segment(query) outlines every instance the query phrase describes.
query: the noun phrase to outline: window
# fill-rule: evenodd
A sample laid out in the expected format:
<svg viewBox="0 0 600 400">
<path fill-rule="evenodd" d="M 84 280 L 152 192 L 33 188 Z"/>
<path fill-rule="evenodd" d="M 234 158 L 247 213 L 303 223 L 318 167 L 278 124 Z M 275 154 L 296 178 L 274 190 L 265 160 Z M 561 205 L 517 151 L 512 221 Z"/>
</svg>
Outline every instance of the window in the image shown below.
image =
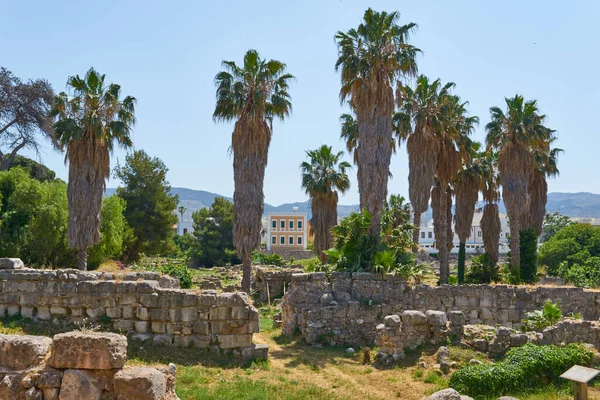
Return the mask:
<svg viewBox="0 0 600 400">
<path fill-rule="evenodd" d="M 276 238 L 276 236 L 272 236 L 271 242 L 272 244 L 276 244 L 277 243 Z"/>
<path fill-rule="evenodd" d="M 303 225 L 303 221 L 301 220 L 300 219 L 297 223 L 297 227 L 299 230 L 302 229 Z"/>
<path fill-rule="evenodd" d="M 428 238 L 431 239 L 432 237 L 432 232 L 428 232 Z"/>
<path fill-rule="evenodd" d="M 482 233 L 483 232 L 479 231 L 478 230 L 477 235 L 479 238 L 482 237 Z"/>
<path fill-rule="evenodd" d="M 421 232 L 421 238 L 424 239 L 425 237 L 425 232 Z"/>
<path fill-rule="evenodd" d="M 188 232 L 188 229 L 186 228 L 183 229 L 183 233 L 185 236 Z"/>
<path fill-rule="evenodd" d="M 280 225 L 281 229 L 285 229 L 285 220 L 281 220 L 280 223 Z"/>
<path fill-rule="evenodd" d="M 298 245 L 302 245 L 302 238 L 303 240 L 302 236 L 298 236 L 297 239 L 297 243 Z"/>
<path fill-rule="evenodd" d="M 292 230 L 294 229 L 294 220 L 289 220 L 289 229 Z"/>
<path fill-rule="evenodd" d="M 288 241 L 289 245 L 293 245 L 294 243 L 294 237 L 292 236 L 290 236 Z"/>
<path fill-rule="evenodd" d="M 281 245 L 285 245 L 285 236 L 281 236 L 280 239 L 280 243 Z"/>
<path fill-rule="evenodd" d="M 274 219 L 272 221 L 272 228 L 275 229 L 277 228 L 277 221 L 278 220 Z"/>
</svg>

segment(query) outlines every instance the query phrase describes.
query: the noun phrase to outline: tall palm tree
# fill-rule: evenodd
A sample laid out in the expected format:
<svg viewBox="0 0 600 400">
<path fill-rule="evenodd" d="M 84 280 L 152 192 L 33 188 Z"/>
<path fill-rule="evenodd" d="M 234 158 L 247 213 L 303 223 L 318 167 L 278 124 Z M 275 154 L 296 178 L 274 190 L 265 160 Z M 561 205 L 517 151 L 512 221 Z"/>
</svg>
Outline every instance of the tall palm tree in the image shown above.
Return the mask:
<svg viewBox="0 0 600 400">
<path fill-rule="evenodd" d="M 433 186 L 440 143 L 436 136 L 438 131 L 442 129 L 443 118 L 441 104 L 455 84 L 451 83 L 442 86 L 440 79 L 431 82 L 425 75 L 420 75 L 417 80 L 415 89 L 399 85 L 397 89 L 397 97 L 399 104 L 399 112 L 394 115 L 394 122 L 397 129 L 396 133 L 399 141 L 406 140 L 409 163 L 409 198 L 414 212 L 413 221 L 414 228 L 413 235 L 413 241 L 416 245 L 419 239 L 421 215 L 428 210 L 431 190 Z"/>
<path fill-rule="evenodd" d="M 237 252 L 243 263 L 242 289 L 249 293 L 251 281 L 251 252 L 260 245 L 261 231 L 261 219 L 264 209 L 263 181 L 268 158 L 268 151 L 272 134 L 272 123 L 275 118 L 282 120 L 290 114 L 292 108 L 291 98 L 288 92 L 290 81 L 295 78 L 286 72 L 286 65 L 279 61 L 261 59 L 256 50 L 250 50 L 245 54 L 243 65 L 239 67 L 234 61 L 223 61 L 223 70 L 215 76 L 216 90 L 216 104 L 213 116 L 213 120 L 226 122 L 235 121 L 232 137 L 232 149 L 234 160 L 234 214 L 233 239 Z"/>
<path fill-rule="evenodd" d="M 506 98 L 506 114 L 498 107 L 490 108 L 491 120 L 486 126 L 487 135 L 486 140 L 488 148 L 498 151 L 498 165 L 503 197 L 510 220 L 511 240 L 511 267 L 513 275 L 518 279 L 520 275 L 520 232 L 523 219 L 528 211 L 528 204 L 529 182 L 535 167 L 534 149 L 539 147 L 547 136 L 549 129 L 544 126 L 545 115 L 539 114 L 536 100 L 526 102 L 522 96 L 518 95 L 512 98 Z"/>
<path fill-rule="evenodd" d="M 347 32 L 338 32 L 335 37 L 338 45 L 338 59 L 336 63 L 336 70 L 341 70 L 341 84 L 340 97 L 342 101 L 348 101 L 357 118 L 358 134 L 357 160 L 358 164 L 358 179 L 361 209 L 367 209 L 372 216 L 370 234 L 379 241 L 380 223 L 380 214 L 383 208 L 386 196 L 392 150 L 388 144 L 393 140 L 392 116 L 394 111 L 394 97 L 393 86 L 402 78 L 415 75 L 417 70 L 415 59 L 420 50 L 408 43 L 409 35 L 417 28 L 414 23 L 399 25 L 399 13 L 376 12 L 369 8 L 365 12 L 363 22 L 355 29 L 351 29 Z"/>
<path fill-rule="evenodd" d="M 473 219 L 480 189 L 482 185 L 482 164 L 478 152 L 481 146 L 479 142 L 474 142 L 470 150 L 471 154 L 471 160 L 467 163 L 458 171 L 453 184 L 456 204 L 454 220 L 454 227 L 459 240 L 458 264 L 457 268 L 458 282 L 460 284 L 464 283 L 466 248 L 466 242 L 471 234 L 472 224 Z"/>
<path fill-rule="evenodd" d="M 135 122 L 134 111 L 136 99 L 130 96 L 121 99 L 121 86 L 113 83 L 105 85 L 105 76 L 91 68 L 82 79 L 77 75 L 68 78 L 67 85 L 72 93 L 71 97 L 63 91 L 54 98 L 51 116 L 56 119 L 53 126 L 57 140 L 61 147 L 66 150 L 65 162 L 69 161 L 68 200 L 68 245 L 78 251 L 78 269 L 87 269 L 87 259 L 88 249 L 100 241 L 100 213 L 106 181 L 110 174 L 110 156 L 116 144 L 125 149 L 132 147 L 131 131 Z"/>
<path fill-rule="evenodd" d="M 492 266 L 496 266 L 499 258 L 499 242 L 501 230 L 501 223 L 500 223 L 498 202 L 500 198 L 499 187 L 499 180 L 497 164 L 497 153 L 486 151 L 480 155 L 479 160 L 481 168 L 481 190 L 485 203 L 481 223 L 482 237 L 485 251 Z"/>
<path fill-rule="evenodd" d="M 344 152 L 333 153 L 331 146 L 323 145 L 317 149 L 305 152 L 310 160 L 302 163 L 300 167 L 302 172 L 302 186 L 310 197 L 312 212 L 312 216 L 310 220 L 311 232 L 314 236 L 314 246 L 318 256 L 325 263 L 326 257 L 324 251 L 330 248 L 332 239 L 331 228 L 337 224 L 337 214 L 338 192 L 345 193 L 350 187 L 350 181 L 346 171 L 352 167 L 347 161 L 340 161 Z"/>
<path fill-rule="evenodd" d="M 467 102 L 462 102 L 458 96 L 448 95 L 441 99 L 440 106 L 442 122 L 441 128 L 435 132 L 440 145 L 436 165 L 436 178 L 439 184 L 439 198 L 440 216 L 439 220 L 434 219 L 434 223 L 439 225 L 439 236 L 435 236 L 439 251 L 440 269 L 440 284 L 448 283 L 449 273 L 449 252 L 453 246 L 451 224 L 452 219 L 451 210 L 451 197 L 450 184 L 455 178 L 457 173 L 462 165 L 469 160 L 472 152 L 470 150 L 472 143 L 469 137 L 478 121 L 478 117 L 468 116 L 466 108 Z"/>
<path fill-rule="evenodd" d="M 350 114 L 342 114 L 340 118 L 341 126 L 340 138 L 343 140 L 346 145 L 346 148 L 349 154 L 353 156 L 353 161 L 354 165 L 358 165 L 358 154 L 356 150 L 358 147 L 358 126 L 355 118 Z M 396 154 L 396 143 L 395 138 L 392 137 L 391 144 L 392 154 Z M 391 178 L 391 172 L 390 175 Z"/>
<path fill-rule="evenodd" d="M 559 154 L 564 151 L 559 148 L 551 148 L 551 144 L 557 138 L 549 131 L 549 136 L 540 148 L 534 150 L 535 167 L 530 179 L 529 186 L 528 220 L 527 225 L 523 228 L 533 227 L 538 237 L 542 234 L 542 229 L 544 218 L 546 213 L 547 193 L 548 189 L 547 178 L 555 177 L 559 175 L 557 163 Z"/>
</svg>

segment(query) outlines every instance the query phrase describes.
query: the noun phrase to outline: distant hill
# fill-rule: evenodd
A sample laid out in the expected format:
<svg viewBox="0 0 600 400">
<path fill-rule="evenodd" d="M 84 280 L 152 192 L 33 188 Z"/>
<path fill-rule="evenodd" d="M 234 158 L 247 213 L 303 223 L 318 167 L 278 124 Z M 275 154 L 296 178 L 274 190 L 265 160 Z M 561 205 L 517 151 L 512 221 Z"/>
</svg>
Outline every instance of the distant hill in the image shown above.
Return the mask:
<svg viewBox="0 0 600 400">
<path fill-rule="evenodd" d="M 600 194 L 594 194 L 585 192 L 573 193 L 563 193 L 557 192 L 548 194 L 547 211 L 552 212 L 557 211 L 564 215 L 571 217 L 581 217 L 600 218 Z M 223 197 L 232 202 L 232 198 L 218 194 L 206 191 L 183 188 L 172 188 L 172 193 L 177 194 L 180 202 L 187 210 L 184 220 L 185 222 L 188 218 L 191 222 L 191 213 L 202 208 L 209 207 L 216 197 Z M 292 212 L 294 207 L 298 207 L 298 212 L 306 212 L 310 219 L 311 211 L 308 200 L 303 202 L 287 203 L 276 206 L 265 203 L 265 213 L 274 212 Z M 342 218 L 359 209 L 359 205 L 338 205 L 338 215 Z M 115 188 L 106 188 L 106 195 L 111 195 L 115 192 Z M 501 202 L 499 207 L 501 213 L 506 213 L 505 205 Z M 430 209 L 422 218 L 431 218 Z M 484 206 L 484 202 L 479 202 L 478 207 Z"/>
</svg>

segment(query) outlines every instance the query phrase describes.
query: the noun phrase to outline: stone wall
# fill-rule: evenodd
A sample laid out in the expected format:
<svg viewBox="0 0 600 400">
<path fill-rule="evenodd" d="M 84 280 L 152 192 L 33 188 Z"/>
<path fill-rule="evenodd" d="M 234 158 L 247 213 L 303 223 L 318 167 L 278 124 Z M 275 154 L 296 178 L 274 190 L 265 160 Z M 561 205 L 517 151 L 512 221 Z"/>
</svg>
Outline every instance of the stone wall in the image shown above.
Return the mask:
<svg viewBox="0 0 600 400">
<path fill-rule="evenodd" d="M 292 275 L 303 272 L 302 268 L 291 268 L 271 266 L 254 266 L 254 278 L 252 283 L 254 287 L 258 292 L 260 301 L 266 302 L 270 299 L 271 303 L 274 299 L 283 297 L 292 280 Z"/>
<path fill-rule="evenodd" d="M 124 368 L 127 357 L 127 337 L 113 333 L 82 332 L 76 331 L 57 335 L 53 339 L 37 336 L 0 335 L 0 399 L 22 400 L 101 400 L 174 400 L 178 399 L 175 391 L 176 367 L 171 363 L 168 368 L 158 368 L 142 367 Z"/>
<path fill-rule="evenodd" d="M 292 334 L 299 331 L 308 343 L 323 341 L 330 344 L 373 344 L 376 337 L 376 327 L 386 315 L 400 314 L 406 310 L 428 311 L 433 310 L 446 312 L 457 311 L 463 312 L 466 324 L 495 324 L 518 328 L 526 313 L 543 307 L 546 300 L 559 301 L 564 315 L 580 312 L 586 320 L 597 320 L 600 316 L 600 292 L 573 287 L 485 285 L 444 285 L 437 287 L 423 285 L 409 286 L 397 276 L 386 276 L 363 273 L 347 273 L 333 272 L 329 280 L 324 273 L 296 274 L 292 276 L 292 283 L 284 298 L 282 309 L 283 333 Z"/>
<path fill-rule="evenodd" d="M 71 270 L 0 269 L 0 317 L 18 315 L 43 323 L 50 323 L 72 329 L 73 323 L 99 322 L 104 329 L 127 334 L 135 339 L 160 345 L 171 345 L 221 350 L 242 357 L 251 358 L 256 349 L 252 342 L 252 334 L 259 331 L 258 312 L 251 304 L 247 295 L 241 292 L 217 294 L 214 290 L 198 291 L 177 289 L 178 281 L 170 277 L 146 272 L 119 275 Z"/>
</svg>

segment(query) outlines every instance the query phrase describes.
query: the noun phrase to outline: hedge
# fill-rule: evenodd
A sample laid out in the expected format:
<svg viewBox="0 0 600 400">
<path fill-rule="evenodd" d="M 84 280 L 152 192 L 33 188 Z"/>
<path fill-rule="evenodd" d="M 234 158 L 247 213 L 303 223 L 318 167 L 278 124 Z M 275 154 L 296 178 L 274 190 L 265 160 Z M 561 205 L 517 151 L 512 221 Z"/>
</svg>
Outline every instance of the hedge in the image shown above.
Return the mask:
<svg viewBox="0 0 600 400">
<path fill-rule="evenodd" d="M 509 350 L 503 360 L 494 364 L 469 366 L 455 372 L 450 378 L 449 385 L 460 393 L 471 396 L 493 396 L 523 393 L 553 383 L 561 383 L 559 376 L 575 364 L 587 366 L 591 365 L 593 353 L 589 350 L 580 345 L 574 344 L 562 347 L 550 345 L 546 346 L 540 346 L 532 344 Z"/>
</svg>

